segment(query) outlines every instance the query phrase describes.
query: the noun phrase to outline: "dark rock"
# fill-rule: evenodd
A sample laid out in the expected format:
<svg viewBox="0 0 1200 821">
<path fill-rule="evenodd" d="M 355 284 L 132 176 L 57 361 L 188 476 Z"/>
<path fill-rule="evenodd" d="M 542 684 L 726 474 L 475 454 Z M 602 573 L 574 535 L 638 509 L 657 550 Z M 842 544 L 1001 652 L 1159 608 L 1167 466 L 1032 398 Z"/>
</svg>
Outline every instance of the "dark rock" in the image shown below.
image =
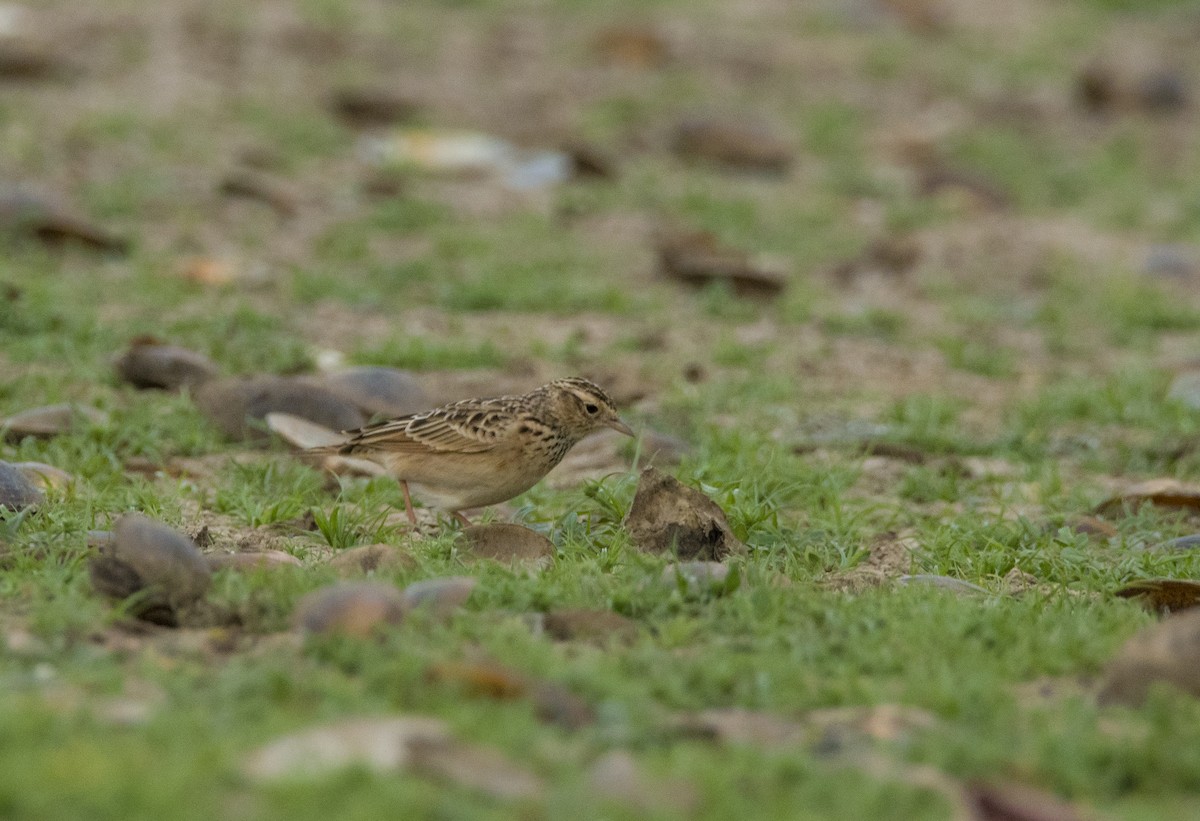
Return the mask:
<svg viewBox="0 0 1200 821">
<path fill-rule="evenodd" d="M 27 477 L 22 471 L 12 464 L 0 461 L 0 508 L 15 511 L 40 504 L 44 499 L 44 495 Z"/>
<path fill-rule="evenodd" d="M 117 357 L 114 364 L 119 379 L 141 389 L 162 389 L 170 391 L 177 391 L 183 388 L 193 388 L 218 376 L 219 367 L 204 355 L 181 347 L 165 344 L 153 337 L 139 337 L 131 341 L 129 348 Z"/>
<path fill-rule="evenodd" d="M 159 623 L 174 624 L 180 611 L 192 605 L 204 595 L 211 581 L 211 573 L 204 557 L 189 538 L 169 527 L 139 514 L 126 514 L 115 524 L 112 542 L 100 545 L 100 555 L 89 560 L 89 571 L 94 588 L 99 592 L 112 598 L 123 599 L 136 593 L 140 596 L 133 611 L 138 617 Z"/>
<path fill-rule="evenodd" d="M 651 553 L 675 555 L 681 559 L 700 559 L 718 561 L 735 552 L 743 552 L 746 548 L 732 533 L 724 513 L 718 505 L 699 491 L 685 486 L 673 477 L 654 468 L 648 468 L 641 474 L 636 494 L 624 524 L 638 549 Z"/>
</svg>

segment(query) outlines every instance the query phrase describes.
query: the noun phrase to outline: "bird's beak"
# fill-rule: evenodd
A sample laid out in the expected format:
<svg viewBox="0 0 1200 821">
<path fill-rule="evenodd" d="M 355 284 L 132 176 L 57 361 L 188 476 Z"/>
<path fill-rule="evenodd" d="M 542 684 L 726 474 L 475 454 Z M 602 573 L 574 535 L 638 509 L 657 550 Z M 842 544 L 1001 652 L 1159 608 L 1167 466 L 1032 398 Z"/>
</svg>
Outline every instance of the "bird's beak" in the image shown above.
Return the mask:
<svg viewBox="0 0 1200 821">
<path fill-rule="evenodd" d="M 624 422 L 618 418 L 615 418 L 607 423 L 609 427 L 623 434 L 630 436 L 635 436 L 634 431 Z"/>
</svg>

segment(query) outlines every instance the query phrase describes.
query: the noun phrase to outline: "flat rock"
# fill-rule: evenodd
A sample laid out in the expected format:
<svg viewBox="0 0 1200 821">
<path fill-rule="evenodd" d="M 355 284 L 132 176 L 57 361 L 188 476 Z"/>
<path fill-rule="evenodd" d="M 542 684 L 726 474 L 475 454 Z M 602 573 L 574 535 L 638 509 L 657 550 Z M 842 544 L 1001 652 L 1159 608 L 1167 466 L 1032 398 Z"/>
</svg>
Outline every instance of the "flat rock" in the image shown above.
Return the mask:
<svg viewBox="0 0 1200 821">
<path fill-rule="evenodd" d="M 344 434 L 290 413 L 270 412 L 263 417 L 268 429 L 292 446 L 301 450 L 330 446 L 344 442 L 346 438 Z"/>
<path fill-rule="evenodd" d="M 516 563 L 544 568 L 552 563 L 556 554 L 555 546 L 543 535 L 523 526 L 510 523 L 489 523 L 465 528 L 462 532 L 461 552 L 470 557 L 489 559 L 504 563 Z"/>
<path fill-rule="evenodd" d="M 304 596 L 297 604 L 293 613 L 293 623 L 306 632 L 316 634 L 338 634 L 366 638 L 380 630 L 402 623 L 408 608 L 404 596 L 398 588 L 387 583 L 365 582 L 344 582 L 318 589 Z"/>
<path fill-rule="evenodd" d="M 1200 696 L 1200 609 L 1190 609 L 1166 618 L 1162 622 L 1136 634 L 1124 644 L 1107 668 L 1103 685 L 1098 697 L 1101 704 L 1116 703 L 1138 706 L 1145 700 L 1151 686 L 1157 683 L 1172 685 L 1194 696 Z"/>
<path fill-rule="evenodd" d="M 381 543 L 345 549 L 336 553 L 329 559 L 328 565 L 344 576 L 415 569 L 418 561 L 411 555 L 392 545 Z"/>
<path fill-rule="evenodd" d="M 44 499 L 43 493 L 28 477 L 25 472 L 13 464 L 0 461 L 0 507 L 14 511 L 40 504 Z"/>
<path fill-rule="evenodd" d="M 257 377 L 212 380 L 199 386 L 194 395 L 197 407 L 230 439 L 263 438 L 266 434 L 255 423 L 263 420 L 269 412 L 280 412 L 290 414 L 334 430 L 355 429 L 363 424 L 365 418 L 355 405 L 309 378 L 298 377 L 261 376 Z"/>
<path fill-rule="evenodd" d="M 41 490 L 60 490 L 66 488 L 75 481 L 75 477 L 66 471 L 48 464 L 30 461 L 26 462 L 13 463 L 13 467 L 20 471 L 28 480 Z"/>
<path fill-rule="evenodd" d="M 270 781 L 282 779 L 310 779 L 355 766 L 382 774 L 394 774 L 406 770 L 412 761 L 409 746 L 417 740 L 432 741 L 450 739 L 449 731 L 444 722 L 434 718 L 414 716 L 374 716 L 334 722 L 283 736 L 258 749 L 248 757 L 243 770 L 254 781 Z"/>
<path fill-rule="evenodd" d="M 63 434 L 87 425 L 105 425 L 109 419 L 106 413 L 94 408 L 65 403 L 29 409 L 7 417 L 0 424 L 6 438 L 13 442 L 27 436 L 46 438 Z"/>
<path fill-rule="evenodd" d="M 140 337 L 133 340 L 128 348 L 119 355 L 114 362 L 114 367 L 120 380 L 140 389 L 158 389 L 176 391 L 186 388 L 193 388 L 218 376 L 219 368 L 212 360 L 200 353 L 181 347 L 163 343 L 152 337 Z"/>
<path fill-rule="evenodd" d="M 409 372 L 389 367 L 367 366 L 347 369 L 324 375 L 320 383 L 329 390 L 354 404 L 368 417 L 377 416 L 393 417 L 415 413 L 430 409 L 433 405 L 427 393 L 415 377 Z"/>
<path fill-rule="evenodd" d="M 720 560 L 734 553 L 742 553 L 747 549 L 732 533 L 724 513 L 719 506 L 700 491 L 687 487 L 671 476 L 652 467 L 642 472 L 630 510 L 624 524 L 637 548 L 650 553 L 674 555 L 681 559 Z"/>
</svg>

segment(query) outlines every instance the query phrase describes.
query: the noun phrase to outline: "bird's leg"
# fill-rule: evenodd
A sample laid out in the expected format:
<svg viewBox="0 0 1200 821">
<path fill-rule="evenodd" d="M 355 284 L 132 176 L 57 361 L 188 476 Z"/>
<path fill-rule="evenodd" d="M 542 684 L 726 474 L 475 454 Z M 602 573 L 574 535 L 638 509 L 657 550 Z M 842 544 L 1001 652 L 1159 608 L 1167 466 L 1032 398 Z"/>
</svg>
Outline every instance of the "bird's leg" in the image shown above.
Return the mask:
<svg viewBox="0 0 1200 821">
<path fill-rule="evenodd" d="M 453 511 L 452 514 L 464 527 L 469 527 L 473 526 L 472 523 L 465 515 L 458 511 Z"/>
<path fill-rule="evenodd" d="M 415 526 L 417 523 L 417 518 L 413 507 L 407 480 L 401 480 L 400 485 L 403 494 L 407 516 L 410 523 Z"/>
</svg>

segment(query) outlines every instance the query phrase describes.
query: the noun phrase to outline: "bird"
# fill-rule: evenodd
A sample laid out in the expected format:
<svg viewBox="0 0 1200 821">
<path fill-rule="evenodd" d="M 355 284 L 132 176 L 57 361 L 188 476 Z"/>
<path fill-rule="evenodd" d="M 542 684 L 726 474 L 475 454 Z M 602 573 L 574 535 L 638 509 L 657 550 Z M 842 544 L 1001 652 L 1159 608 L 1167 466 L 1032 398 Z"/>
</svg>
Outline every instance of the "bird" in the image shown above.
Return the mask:
<svg viewBox="0 0 1200 821">
<path fill-rule="evenodd" d="M 594 382 L 580 377 L 558 378 L 525 394 L 461 400 L 422 412 L 402 416 L 344 432 L 345 441 L 309 449 L 309 453 L 346 455 L 375 461 L 400 483 L 410 524 L 417 524 L 412 501 L 413 493 L 428 506 L 448 512 L 466 527 L 472 524 L 461 510 L 483 507 L 509 500 L 537 484 L 584 436 L 606 427 L 632 437 L 635 432 L 619 417 L 612 398 Z"/>
</svg>

